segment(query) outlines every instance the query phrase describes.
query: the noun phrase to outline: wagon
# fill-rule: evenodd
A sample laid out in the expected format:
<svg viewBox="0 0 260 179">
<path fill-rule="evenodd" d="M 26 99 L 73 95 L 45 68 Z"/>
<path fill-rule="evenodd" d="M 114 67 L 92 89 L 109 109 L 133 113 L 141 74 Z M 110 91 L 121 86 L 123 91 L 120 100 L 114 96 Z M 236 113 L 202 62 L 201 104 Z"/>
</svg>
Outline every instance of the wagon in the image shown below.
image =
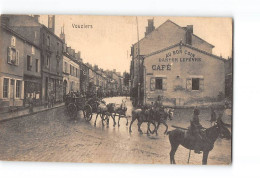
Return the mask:
<svg viewBox="0 0 260 179">
<path fill-rule="evenodd" d="M 92 118 L 92 108 L 90 104 L 88 104 L 86 97 L 80 97 L 70 96 L 66 96 L 65 101 L 66 111 L 69 116 L 73 119 L 77 117 L 77 115 L 78 111 L 82 111 L 85 119 L 86 121 L 90 121 Z"/>
</svg>

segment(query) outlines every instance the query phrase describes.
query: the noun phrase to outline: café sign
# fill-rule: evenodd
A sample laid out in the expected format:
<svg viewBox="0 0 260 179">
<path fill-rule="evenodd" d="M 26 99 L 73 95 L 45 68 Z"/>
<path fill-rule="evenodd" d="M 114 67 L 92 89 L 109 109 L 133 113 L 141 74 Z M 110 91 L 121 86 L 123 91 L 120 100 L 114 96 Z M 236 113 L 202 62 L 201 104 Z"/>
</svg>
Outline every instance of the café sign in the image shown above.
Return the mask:
<svg viewBox="0 0 260 179">
<path fill-rule="evenodd" d="M 195 57 L 197 56 L 193 53 L 187 50 L 186 50 L 178 49 L 180 50 L 175 50 L 167 53 L 166 52 L 165 57 L 161 58 L 158 59 L 158 62 L 165 62 L 172 63 L 172 62 L 176 63 L 181 62 L 179 63 L 188 62 L 201 62 L 201 58 Z M 170 71 L 171 69 L 172 64 L 167 64 L 169 65 L 152 65 L 152 70 L 157 71 Z M 184 55 L 188 57 L 176 57 L 176 55 Z"/>
</svg>

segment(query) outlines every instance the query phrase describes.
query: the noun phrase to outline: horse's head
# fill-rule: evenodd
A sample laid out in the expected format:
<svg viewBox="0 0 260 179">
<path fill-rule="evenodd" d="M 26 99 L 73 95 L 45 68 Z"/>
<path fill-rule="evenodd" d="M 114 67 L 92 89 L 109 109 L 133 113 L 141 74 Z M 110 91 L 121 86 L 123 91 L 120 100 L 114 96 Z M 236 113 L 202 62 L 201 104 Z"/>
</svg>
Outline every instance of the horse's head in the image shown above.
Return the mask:
<svg viewBox="0 0 260 179">
<path fill-rule="evenodd" d="M 123 99 L 121 104 L 120 107 L 123 111 L 127 111 L 126 100 Z"/>
<path fill-rule="evenodd" d="M 172 108 L 164 108 L 164 112 L 167 116 L 167 119 L 172 120 L 173 120 L 174 113 L 174 109 Z"/>
<path fill-rule="evenodd" d="M 231 127 L 231 125 L 229 124 L 224 123 L 221 119 L 219 120 L 217 120 L 216 124 L 220 131 L 219 137 L 223 139 L 229 139 L 227 140 L 231 139 L 231 133 L 228 129 L 227 127 Z"/>
</svg>

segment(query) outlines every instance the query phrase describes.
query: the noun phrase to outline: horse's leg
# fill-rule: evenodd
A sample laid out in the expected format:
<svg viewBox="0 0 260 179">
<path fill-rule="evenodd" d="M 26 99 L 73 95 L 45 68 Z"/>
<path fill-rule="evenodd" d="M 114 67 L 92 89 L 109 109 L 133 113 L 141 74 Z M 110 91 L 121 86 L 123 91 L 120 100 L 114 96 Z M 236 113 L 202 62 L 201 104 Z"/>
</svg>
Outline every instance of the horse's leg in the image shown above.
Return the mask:
<svg viewBox="0 0 260 179">
<path fill-rule="evenodd" d="M 174 157 L 176 152 L 179 145 L 180 144 L 175 144 L 171 146 L 170 157 L 170 163 L 172 164 L 176 164 L 175 159 Z"/>
<path fill-rule="evenodd" d="M 203 151 L 203 156 L 202 165 L 207 165 L 207 162 L 209 151 Z"/>
<path fill-rule="evenodd" d="M 141 133 L 143 133 L 140 127 L 141 127 L 142 122 L 138 121 L 138 129 L 139 133 L 143 134 Z"/>
<path fill-rule="evenodd" d="M 150 132 L 150 128 L 149 125 L 150 127 L 150 122 L 148 122 L 147 125 L 147 134 L 148 136 Z"/>
<path fill-rule="evenodd" d="M 96 126 L 96 123 L 98 115 L 100 115 L 99 112 L 97 112 L 95 122 L 94 121 L 94 126 Z"/>
<path fill-rule="evenodd" d="M 113 119 L 114 124 L 112 125 L 115 126 L 116 124 L 115 119 L 116 113 L 114 113 L 114 117 L 111 113 L 111 116 Z"/>
<path fill-rule="evenodd" d="M 128 116 L 127 118 L 125 114 L 125 117 L 127 121 L 126 126 L 128 126 Z"/>
<path fill-rule="evenodd" d="M 101 115 L 102 126 L 104 126 L 104 114 L 102 112 L 101 114 L 100 117 Z"/>
<path fill-rule="evenodd" d="M 168 126 L 165 121 L 161 121 L 163 125 L 164 124 L 166 128 L 166 129 L 164 133 L 165 134 L 166 134 L 168 130 Z"/>
<path fill-rule="evenodd" d="M 134 116 L 132 116 L 132 118 L 129 129 L 129 133 L 131 133 L 132 132 L 131 127 L 133 123 L 137 118 Z"/>
<path fill-rule="evenodd" d="M 118 128 L 120 125 L 120 119 L 121 115 L 119 114 L 118 118 L 119 116 L 118 121 Z"/>
<path fill-rule="evenodd" d="M 158 122 L 158 124 L 156 128 L 156 132 L 155 130 L 156 134 L 157 136 L 158 134 L 158 132 L 157 132 L 161 123 L 162 122 Z"/>
</svg>

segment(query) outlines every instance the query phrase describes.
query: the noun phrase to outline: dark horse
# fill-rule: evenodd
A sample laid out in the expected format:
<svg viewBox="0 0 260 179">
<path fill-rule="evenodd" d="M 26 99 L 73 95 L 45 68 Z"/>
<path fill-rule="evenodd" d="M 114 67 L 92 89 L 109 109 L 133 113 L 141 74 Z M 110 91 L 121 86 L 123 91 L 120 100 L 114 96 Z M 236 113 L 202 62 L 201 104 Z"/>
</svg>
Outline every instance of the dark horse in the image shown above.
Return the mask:
<svg viewBox="0 0 260 179">
<path fill-rule="evenodd" d="M 202 164 L 206 166 L 209 152 L 213 149 L 215 141 L 216 141 L 218 137 L 222 138 L 231 139 L 231 135 L 230 131 L 225 127 L 229 124 L 225 124 L 222 120 L 218 120 L 215 125 L 209 128 L 205 129 L 202 141 L 200 141 L 200 151 L 203 151 L 203 155 Z M 170 163 L 175 165 L 175 161 L 174 157 L 175 153 L 176 152 L 179 145 L 181 145 L 186 148 L 192 150 L 194 150 L 195 142 L 199 142 L 189 134 L 188 135 L 189 130 L 178 129 L 174 129 L 176 130 L 170 131 L 168 132 L 169 136 L 169 140 L 171 145 L 170 158 Z"/>
</svg>

